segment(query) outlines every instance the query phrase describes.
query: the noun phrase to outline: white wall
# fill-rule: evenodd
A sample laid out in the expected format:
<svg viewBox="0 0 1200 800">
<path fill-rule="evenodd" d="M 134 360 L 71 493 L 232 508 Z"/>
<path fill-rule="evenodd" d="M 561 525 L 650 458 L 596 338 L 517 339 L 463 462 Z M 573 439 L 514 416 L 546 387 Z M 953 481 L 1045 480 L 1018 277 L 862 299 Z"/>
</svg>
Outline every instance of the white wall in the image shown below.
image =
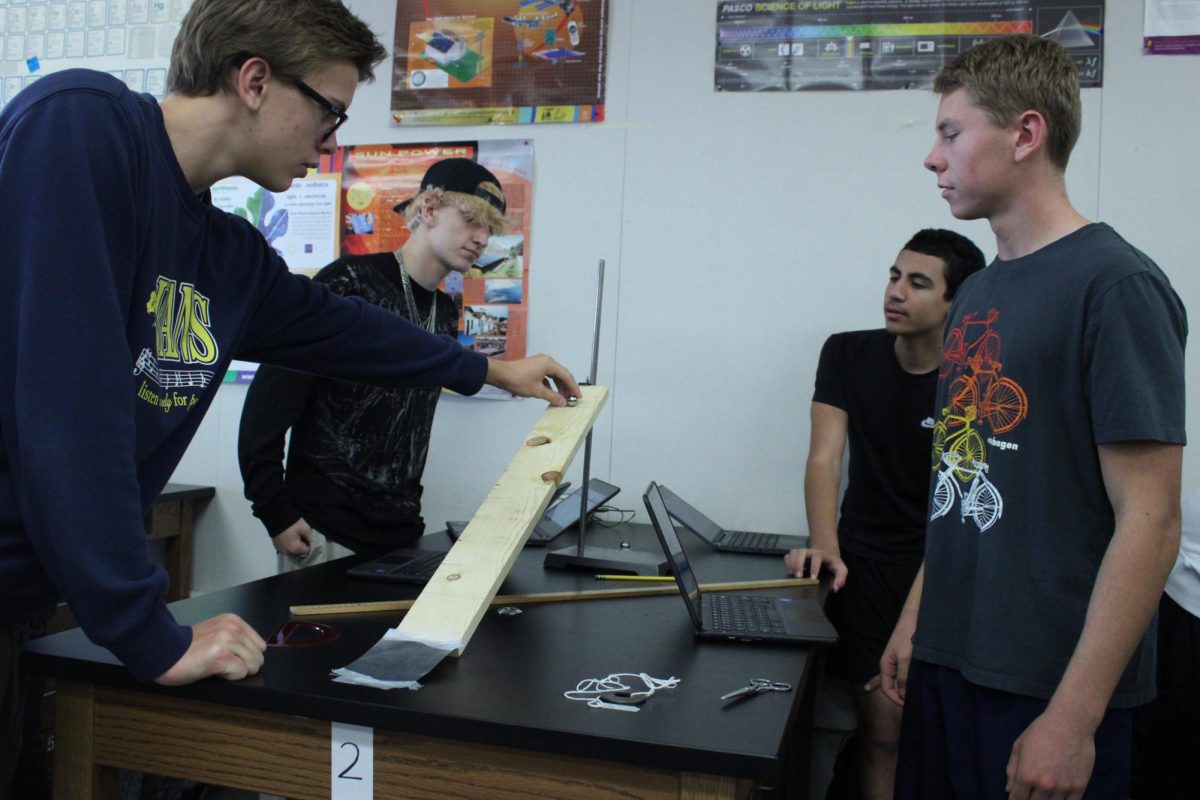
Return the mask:
<svg viewBox="0 0 1200 800">
<path fill-rule="evenodd" d="M 593 473 L 624 487 L 615 504 L 639 510 L 641 492 L 650 478 L 668 483 L 726 526 L 785 531 L 803 528 L 802 478 L 812 380 L 821 341 L 831 331 L 878 326 L 886 270 L 900 245 L 919 227 L 949 227 L 968 234 L 991 256 L 995 248 L 986 224 L 954 221 L 920 162 L 931 144 L 936 98 L 927 92 L 717 94 L 712 88 L 716 2 L 611 0 L 606 122 L 601 125 L 399 129 L 387 125 L 389 78 L 360 89 L 341 143 L 407 142 L 457 138 L 533 138 L 535 162 L 529 332 L 530 350 L 550 352 L 581 376 L 589 367 L 596 259 L 606 258 L 608 271 L 599 382 L 612 388 L 611 402 L 595 428 Z M 1107 3 L 1105 88 L 1084 91 L 1084 131 L 1067 176 L 1072 195 L 1082 214 L 1110 222 L 1162 265 L 1188 307 L 1200 309 L 1200 273 L 1192 265 L 1200 247 L 1196 187 L 1200 182 L 1200 108 L 1196 103 L 1200 58 L 1141 56 L 1141 2 Z M 194 587 L 205 592 L 272 573 L 275 559 L 266 536 L 242 498 L 235 438 L 245 388 L 225 386 L 173 480 L 216 485 L 218 494 L 198 521 Z M 467 518 L 508 463 L 542 408 L 532 401 L 501 403 L 446 398 L 439 408 L 426 478 L 425 517 L 434 530 L 447 518 Z M 351 0 L 350 4 L 391 44 L 394 2 Z M 1185 481 L 1200 481 L 1200 457 L 1190 448 L 1185 457 Z M 1196 386 L 1196 357 L 1188 356 L 1188 375 Z M 1194 430 L 1196 402 L 1187 417 Z"/>
</svg>

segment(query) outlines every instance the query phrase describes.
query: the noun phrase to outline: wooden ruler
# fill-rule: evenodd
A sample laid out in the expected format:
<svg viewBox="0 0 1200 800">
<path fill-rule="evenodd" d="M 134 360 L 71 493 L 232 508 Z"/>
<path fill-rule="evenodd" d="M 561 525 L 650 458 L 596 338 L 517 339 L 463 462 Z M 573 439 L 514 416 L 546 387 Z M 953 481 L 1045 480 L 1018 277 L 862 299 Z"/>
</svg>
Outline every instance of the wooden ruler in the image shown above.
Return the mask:
<svg viewBox="0 0 1200 800">
<path fill-rule="evenodd" d="M 679 591 L 675 583 L 616 589 L 570 591 L 514 595 L 497 595 L 491 599 L 490 606 L 497 606 L 612 599 L 675 594 Z M 315 616 L 406 611 L 415 603 L 415 599 L 389 601 L 359 602 L 290 606 L 290 613 L 295 616 Z M 705 592 L 721 592 L 809 586 L 817 585 L 819 580 L 812 578 L 787 578 L 749 581 L 702 584 L 700 589 Z"/>
</svg>

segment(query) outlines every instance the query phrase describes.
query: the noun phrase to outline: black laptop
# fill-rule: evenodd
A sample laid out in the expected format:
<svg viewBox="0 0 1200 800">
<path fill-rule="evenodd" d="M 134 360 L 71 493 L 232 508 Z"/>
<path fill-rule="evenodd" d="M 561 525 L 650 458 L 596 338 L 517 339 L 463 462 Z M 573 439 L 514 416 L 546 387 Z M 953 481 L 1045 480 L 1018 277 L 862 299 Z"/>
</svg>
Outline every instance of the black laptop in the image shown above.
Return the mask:
<svg viewBox="0 0 1200 800">
<path fill-rule="evenodd" d="M 644 501 L 654 527 L 670 563 L 679 589 L 694 623 L 694 634 L 700 638 L 807 644 L 836 642 L 838 635 L 817 601 L 748 594 L 702 592 L 677 534 L 659 487 L 652 481 L 644 496 Z"/>
<path fill-rule="evenodd" d="M 401 548 L 388 553 L 348 569 L 346 573 L 347 577 L 415 584 L 423 584 L 428 582 L 446 556 L 446 552 Z"/>
<path fill-rule="evenodd" d="M 678 522 L 718 551 L 770 555 L 786 555 L 791 549 L 809 548 L 809 537 L 805 536 L 725 530 L 664 486 L 658 486 L 668 513 Z"/>
<path fill-rule="evenodd" d="M 562 483 L 552 501 L 553 505 L 547 510 L 526 541 L 525 547 L 544 547 L 560 535 L 574 526 L 578 525 L 580 513 L 580 490 L 576 490 L 554 502 L 561 492 L 569 487 L 571 483 Z M 590 478 L 589 485 L 587 512 L 589 516 L 606 504 L 621 491 L 618 487 L 596 478 Z M 467 522 L 447 521 L 447 533 L 455 542 L 466 527 Z"/>
<path fill-rule="evenodd" d="M 348 569 L 346 575 L 352 578 L 418 584 L 428 583 L 446 556 L 446 552 L 401 548 Z M 565 496 L 544 514 L 527 541 L 527 546 L 544 546 L 578 521 L 580 509 L 580 497 L 578 490 Z M 621 490 L 612 484 L 594 478 L 589 481 L 588 514 L 592 513 L 613 498 Z M 447 531 L 455 541 L 467 523 L 447 523 Z M 570 485 L 565 483 L 559 486 L 560 492 Z"/>
</svg>

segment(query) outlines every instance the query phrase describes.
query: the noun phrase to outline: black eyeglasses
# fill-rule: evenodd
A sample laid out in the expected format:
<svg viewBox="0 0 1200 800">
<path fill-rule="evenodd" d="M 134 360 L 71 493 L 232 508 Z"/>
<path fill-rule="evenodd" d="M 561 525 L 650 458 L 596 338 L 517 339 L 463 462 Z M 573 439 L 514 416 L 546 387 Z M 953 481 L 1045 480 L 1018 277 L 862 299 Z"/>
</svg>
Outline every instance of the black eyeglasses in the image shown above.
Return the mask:
<svg viewBox="0 0 1200 800">
<path fill-rule="evenodd" d="M 330 115 L 335 118 L 334 124 L 325 131 L 321 138 L 322 142 L 328 140 L 334 133 L 348 118 L 348 114 L 338 108 L 328 99 L 302 81 L 296 80 L 292 83 L 305 95 L 316 103 Z"/>
</svg>

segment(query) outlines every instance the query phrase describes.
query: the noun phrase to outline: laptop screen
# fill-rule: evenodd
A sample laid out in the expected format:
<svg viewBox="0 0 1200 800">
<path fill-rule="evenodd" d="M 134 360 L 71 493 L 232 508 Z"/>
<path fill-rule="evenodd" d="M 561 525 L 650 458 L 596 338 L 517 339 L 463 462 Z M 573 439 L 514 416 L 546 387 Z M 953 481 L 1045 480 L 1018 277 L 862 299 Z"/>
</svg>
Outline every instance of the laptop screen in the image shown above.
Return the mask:
<svg viewBox="0 0 1200 800">
<path fill-rule="evenodd" d="M 702 628 L 702 619 L 700 607 L 699 586 L 665 505 L 658 486 L 652 481 L 644 494 L 644 501 L 657 534 L 668 558 L 678 586 L 688 606 L 689 611 L 697 628 Z"/>
<path fill-rule="evenodd" d="M 538 527 L 547 534 L 554 535 L 578 523 L 580 510 L 579 493 L 575 491 L 556 504 L 545 514 Z M 589 482 L 587 505 L 588 514 L 592 514 L 602 505 L 612 499 L 620 489 L 599 479 L 593 478 Z"/>
<path fill-rule="evenodd" d="M 722 532 L 722 528 L 672 492 L 666 486 L 659 486 L 666 510 L 683 525 L 701 538 L 710 543 L 714 542 L 718 535 Z"/>
</svg>

